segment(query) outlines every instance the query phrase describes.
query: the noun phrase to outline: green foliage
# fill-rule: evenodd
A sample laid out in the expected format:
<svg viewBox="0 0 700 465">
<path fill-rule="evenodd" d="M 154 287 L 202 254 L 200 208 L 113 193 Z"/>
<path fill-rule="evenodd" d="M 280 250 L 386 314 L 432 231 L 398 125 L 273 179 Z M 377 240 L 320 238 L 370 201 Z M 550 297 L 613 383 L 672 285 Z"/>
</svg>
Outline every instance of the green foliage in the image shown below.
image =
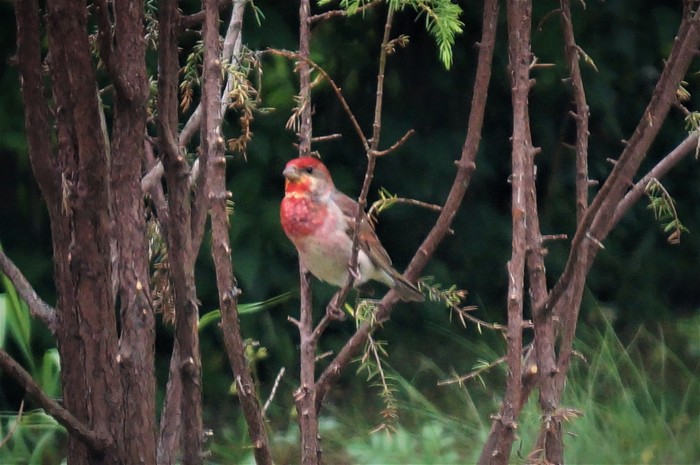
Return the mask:
<svg viewBox="0 0 700 465">
<path fill-rule="evenodd" d="M 0 462 L 4 464 L 16 464 L 39 465 L 55 463 L 60 463 L 63 454 L 58 446 L 59 440 L 63 440 L 65 434 L 63 428 L 50 416 L 46 414 L 41 410 L 35 410 L 24 413 L 20 416 L 16 413 L 0 413 L 0 438 L 4 438 L 8 441 L 0 447 Z"/>
<path fill-rule="evenodd" d="M 700 432 L 700 373 L 686 365 L 667 343 L 671 338 L 661 333 L 657 336 L 641 327 L 626 344 L 617 336 L 609 322 L 601 319 L 577 341 L 577 347 L 587 360 L 575 358 L 567 385 L 562 412 L 568 419 L 565 423 L 567 460 L 572 463 L 622 464 L 696 463 L 700 458 L 700 446 L 697 442 Z M 359 436 L 349 440 L 347 451 L 353 458 L 353 463 L 431 463 L 452 464 L 476 462 L 481 448 L 468 446 L 482 443 L 490 427 L 489 415 L 496 411 L 498 399 L 492 398 L 493 384 L 501 382 L 491 377 L 484 382 L 440 387 L 440 397 L 448 396 L 444 403 L 438 403 L 416 389 L 413 382 L 397 374 L 395 378 L 400 410 L 414 412 L 415 429 L 399 424 L 394 434 L 373 434 L 366 438 Z M 523 411 L 516 441 L 517 455 L 524 457 L 538 432 L 541 418 L 535 395 Z M 688 321 L 683 326 L 697 332 L 697 319 Z M 679 334 L 672 328 L 674 341 Z M 497 349 L 488 358 L 497 356 Z M 499 376 L 505 376 L 503 369 Z"/>
<path fill-rule="evenodd" d="M 5 347 L 5 338 L 7 334 L 19 350 L 24 361 L 32 372 L 36 370 L 36 365 L 31 347 L 32 331 L 32 321 L 26 303 L 20 300 L 14 287 L 10 281 L 4 274 L 0 274 L 0 281 L 6 293 L 0 294 L 0 327 L 3 331 L 0 337 L 0 346 Z"/>
<path fill-rule="evenodd" d="M 11 347 L 18 350 L 25 368 L 45 393 L 51 396 L 58 396 L 60 392 L 60 362 L 57 348 L 49 348 L 40 356 L 36 356 L 32 345 L 33 325 L 26 303 L 20 300 L 15 288 L 5 275 L 0 274 L 0 281 L 5 292 L 0 295 L 0 347 L 7 351 L 11 341 Z M 64 429 L 52 418 L 39 409 L 24 414 L 21 410 L 17 413 L 0 413 L 0 441 L 6 441 L 0 449 L 0 463 L 17 464 L 23 463 L 32 464 L 55 463 L 61 458 L 57 445 L 64 436 Z"/>
<path fill-rule="evenodd" d="M 195 90 L 199 88 L 201 84 L 201 70 L 204 48 L 203 41 L 199 38 L 186 58 L 186 62 L 181 71 L 182 77 L 179 85 L 181 95 L 180 106 L 183 111 L 188 110 L 193 101 Z"/>
<path fill-rule="evenodd" d="M 153 50 L 156 50 L 158 45 L 159 32 L 157 15 L 158 9 L 158 4 L 157 0 L 145 0 L 144 4 L 145 32 L 146 30 L 145 38 L 147 47 Z"/>
<path fill-rule="evenodd" d="M 348 453 L 353 459 L 353 463 L 370 465 L 395 463 L 414 464 L 453 464 L 462 463 L 455 449 L 458 438 L 454 431 L 448 431 L 443 424 L 436 422 L 427 422 L 417 432 L 413 433 L 402 427 L 391 433 L 376 433 L 371 435 L 368 440 L 357 438 L 350 442 L 347 449 Z"/>
<path fill-rule="evenodd" d="M 661 342 L 643 334 L 632 348 L 610 337 L 605 360 L 593 356 L 604 347 L 595 334 L 586 336 L 579 348 L 591 362 L 576 361 L 564 402 L 585 412 L 566 427 L 577 436 L 566 440 L 570 462 L 700 462 L 696 437 L 700 437 L 697 368 L 698 352 L 699 320 L 678 320 L 681 314 L 697 313 L 698 235 L 685 236 L 680 247 L 659 247 L 658 233 L 647 226 L 648 218 L 642 207 L 629 214 L 609 239 L 590 276 L 591 293 L 602 296 L 624 330 L 643 320 L 673 327 Z M 483 342 L 490 334 L 434 332 L 445 326 L 444 314 L 428 304 L 398 308 L 382 331 L 382 338 L 391 341 L 391 376 L 402 419 L 396 430 L 412 436 L 419 448 L 421 427 L 437 422 L 456 447 L 465 443 L 476 455 L 497 405 L 496 386 L 501 386 L 500 341 Z M 444 199 L 464 135 L 469 79 L 475 66 L 472 44 L 478 40 L 478 28 L 469 28 L 452 58 L 453 74 L 433 66 L 435 37 L 416 33 L 413 18 L 401 18 L 395 33 L 411 35 L 411 49 L 398 50 L 388 65 L 383 140 L 395 140 L 411 126 L 418 131 L 395 155 L 379 161 L 376 180 L 392 190 L 437 203 Z M 675 3 L 646 2 L 598 2 L 573 12 L 578 41 L 596 62 L 582 68 L 591 114 L 590 178 L 602 180 L 610 170 L 605 158 L 620 151 L 619 140 L 628 138 L 641 114 L 672 42 L 681 8 Z M 279 110 L 251 123 L 255 132 L 246 160 L 233 158 L 229 181 L 237 206 L 232 228 L 233 253 L 240 283 L 248 299 L 261 301 L 292 288 L 298 280 L 296 255 L 279 228 L 277 207 L 283 187 L 279 173 L 286 160 L 294 155 L 293 136 L 282 130 L 297 81 L 287 60 L 265 57 L 265 103 Z M 508 172 L 510 90 L 501 28 L 478 164 L 465 204 L 455 218 L 453 232 L 426 271 L 440 282 L 463 285 L 488 319 L 500 319 L 506 275 L 503 269 L 510 243 Z M 573 231 L 571 170 L 574 159 L 561 147 L 571 142 L 570 94 L 561 90 L 566 75 L 557 20 L 541 21 L 551 10 L 551 5 L 535 3 L 533 50 L 542 61 L 556 66 L 534 70 L 531 106 L 534 143 L 543 147 L 538 160 L 538 183 L 542 188 L 542 228 L 553 233 Z M 3 70 L 3 114 L 0 118 L 3 151 L 1 232 L 22 268 L 43 293 L 52 295 L 50 242 L 44 205 L 29 173 L 15 66 Z M 362 112 L 371 106 L 376 68 L 374 49 L 382 23 L 372 8 L 361 16 L 318 23 L 314 30 L 325 42 L 312 42 L 312 53 L 332 43 L 332 52 L 341 44 L 343 53 L 328 53 L 318 60 L 342 88 L 352 108 Z M 366 435 L 376 425 L 375 390 L 365 390 L 365 380 L 349 376 L 325 406 L 335 417 L 322 419 L 324 456 L 329 464 L 353 463 L 343 447 L 379 449 L 370 440 L 394 447 L 386 434 Z M 343 141 L 319 144 L 333 174 L 349 194 L 362 183 L 360 151 L 338 113 L 336 99 L 320 85 L 315 99 L 314 134 L 344 133 Z M 259 338 L 270 354 L 260 368 L 295 366 L 296 336 L 283 313 L 297 310 L 291 303 L 279 312 L 257 312 L 255 318 L 243 318 L 244 333 Z M 298 3 L 255 1 L 266 12 L 262 29 L 247 23 L 245 34 L 251 48 L 296 48 Z M 398 265 L 406 262 L 432 223 L 430 215 L 398 207 L 380 226 L 380 236 Z M 250 450 L 243 424 L 233 405 L 217 435 L 218 446 L 229 447 L 230 456 L 215 455 L 216 463 L 239 463 Z M 289 420 L 289 408 L 271 417 L 277 463 L 298 462 L 298 427 Z M 689 160 L 669 183 L 680 211 L 690 211 L 700 200 L 693 160 Z M 651 163 L 676 145 L 684 134 L 683 119 L 672 113 L 646 162 Z M 198 289 L 205 308 L 215 308 L 217 299 L 205 256 L 198 264 Z M 436 388 L 433 380 L 449 377 L 441 370 L 461 373 L 495 363 L 474 382 Z M 221 412 L 226 400 L 209 394 L 229 382 L 212 377 L 204 379 L 207 412 Z M 15 53 L 11 2 L 4 11 L 5 62 Z M 554 276 L 566 255 L 561 244 L 551 242 L 547 278 Z M 20 327 L 2 332 L 23 363 L 41 365 L 42 357 L 29 362 L 9 331 L 23 332 Z M 350 329 L 338 324 L 322 349 L 333 350 Z M 464 23 L 477 24 L 480 5 L 462 2 Z M 222 356 L 221 343 L 209 331 L 206 362 Z M 193 50 L 185 44 L 181 63 L 190 67 L 194 96 L 199 62 L 185 59 Z M 540 424 L 537 405 L 528 405 L 522 423 Z M 345 0 L 342 4 L 352 13 L 370 0 Z M 473 463 L 477 457 L 458 449 L 459 463 Z M 316 283 L 316 303 L 323 302 L 327 288 Z M 690 230 L 698 229 L 698 220 L 689 216 L 682 221 Z M 519 431 L 525 448 L 534 431 Z M 696 88 L 700 75 L 688 76 L 688 88 Z M 419 389 L 409 387 L 424 378 L 432 380 Z M 199 4 L 183 4 L 186 14 L 199 8 Z M 282 389 L 296 387 L 292 379 L 284 379 Z M 395 1 L 400 8 L 420 3 Z M 32 345 L 47 345 L 34 334 Z M 338 58 L 352 56 L 350 65 Z"/>
<path fill-rule="evenodd" d="M 361 356 L 354 360 L 358 363 L 357 374 L 365 374 L 367 383 L 376 388 L 383 407 L 381 412 L 382 422 L 374 428 L 374 432 L 385 430 L 394 431 L 398 417 L 398 409 L 395 394 L 395 382 L 394 373 L 388 368 L 386 360 L 389 355 L 387 351 L 388 343 L 382 340 L 377 340 L 370 334 Z M 366 321 L 374 322 L 374 315 L 377 308 L 376 302 L 370 299 L 361 299 L 355 309 L 347 302 L 344 307 L 348 313 L 354 317 L 357 326 Z"/>
<path fill-rule="evenodd" d="M 244 49 L 235 63 L 223 62 L 222 68 L 227 78 L 227 96 L 229 100 L 228 108 L 237 112 L 238 116 L 240 136 L 227 140 L 227 146 L 230 151 L 246 154 L 248 144 L 251 140 L 253 135 L 251 125 L 254 119 L 254 112 L 259 111 L 260 102 L 262 66 L 256 56 L 252 51 Z M 252 83 L 249 77 L 252 73 L 258 75 L 257 86 Z"/>
<path fill-rule="evenodd" d="M 458 289 L 456 285 L 452 285 L 446 289 L 439 283 L 435 282 L 435 277 L 427 276 L 420 279 L 419 283 L 419 287 L 422 291 L 427 289 L 429 299 L 434 302 L 442 302 L 446 307 L 451 308 L 459 305 L 463 302 L 467 295 L 467 290 Z"/>
<path fill-rule="evenodd" d="M 463 32 L 464 23 L 459 19 L 462 13 L 461 7 L 451 0 L 389 0 L 390 7 L 397 12 L 408 7 L 413 9 L 421 16 L 425 16 L 425 28 L 437 44 L 440 60 L 447 70 L 451 68 L 453 61 L 453 48 L 456 36 Z M 356 13 L 364 6 L 372 2 L 370 0 L 341 0 L 340 5 L 351 15 Z M 330 4 L 333 0 L 318 0 L 318 6 L 324 6 Z M 404 36 L 401 40 L 405 41 L 408 37 Z"/>
<path fill-rule="evenodd" d="M 685 364 L 666 342 L 678 336 L 675 332 L 668 335 L 661 331 L 656 335 L 641 326 L 627 344 L 621 340 L 608 322 L 604 321 L 599 330 L 578 340 L 578 348 L 589 360 L 587 364 L 577 363 L 573 368 L 565 396 L 565 402 L 583 411 L 584 415 L 566 428 L 576 436 L 567 442 L 567 454 L 571 462 L 583 460 L 598 463 L 691 463 L 700 461 L 700 446 L 697 442 L 700 432 L 700 372 Z M 589 444 L 597 444 L 593 451 Z"/>
<path fill-rule="evenodd" d="M 680 241 L 681 232 L 689 232 L 687 228 L 681 223 L 675 206 L 675 202 L 663 185 L 656 179 L 651 179 L 647 185 L 645 191 L 649 199 L 649 203 L 648 208 L 653 211 L 655 219 L 662 224 L 664 232 L 669 233 L 668 242 L 672 244 L 678 244 Z"/>
<path fill-rule="evenodd" d="M 359 360 L 359 365 L 357 371 L 358 374 L 363 373 L 366 375 L 366 381 L 372 386 L 378 389 L 378 394 L 383 406 L 381 413 L 382 421 L 379 425 L 374 428 L 373 432 L 383 431 L 385 430 L 391 432 L 395 430 L 398 417 L 398 407 L 395 395 L 396 390 L 395 383 L 395 375 L 388 371 L 385 360 L 388 356 L 387 347 L 388 345 L 386 341 L 379 341 L 370 336 L 365 346 L 363 353 Z"/>
<path fill-rule="evenodd" d="M 283 294 L 273 297 L 264 301 L 237 305 L 239 315 L 253 314 L 280 304 L 290 299 L 294 293 L 288 292 Z M 200 331 L 221 319 L 221 312 L 219 308 L 203 314 L 200 318 L 198 327 Z"/>
<path fill-rule="evenodd" d="M 410 7 L 417 11 L 419 16 L 425 15 L 425 28 L 433 37 L 437 45 L 439 53 L 439 57 L 446 69 L 450 69 L 453 61 L 453 53 L 452 48 L 455 42 L 455 37 L 463 31 L 464 24 L 459 18 L 462 13 L 462 8 L 451 0 L 389 0 L 391 8 L 396 10 L 400 10 L 406 7 Z"/>
</svg>

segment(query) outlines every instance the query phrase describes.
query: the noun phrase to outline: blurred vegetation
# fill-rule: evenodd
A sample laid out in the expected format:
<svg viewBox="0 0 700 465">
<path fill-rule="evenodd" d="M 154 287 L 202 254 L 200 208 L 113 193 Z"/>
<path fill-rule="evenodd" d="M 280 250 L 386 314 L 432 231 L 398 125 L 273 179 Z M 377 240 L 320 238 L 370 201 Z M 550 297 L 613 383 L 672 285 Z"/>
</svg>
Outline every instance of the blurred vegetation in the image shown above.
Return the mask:
<svg viewBox="0 0 700 465">
<path fill-rule="evenodd" d="M 673 246 L 645 203 L 635 206 L 610 236 L 589 277 L 583 306 L 580 349 L 588 362 L 576 364 L 564 403 L 586 413 L 570 425 L 579 438 L 567 441 L 571 462 L 676 462 L 700 460 L 697 440 L 700 310 L 700 193 L 697 160 L 689 156 L 662 183 L 674 200 L 679 219 L 690 232 Z M 497 376 L 459 388 L 435 388 L 436 380 L 468 372 L 480 360 L 498 359 L 503 349 L 499 336 L 461 327 L 439 303 L 399 306 L 377 337 L 388 342 L 388 364 L 397 380 L 403 379 L 401 425 L 392 439 L 363 435 L 381 422 L 379 393 L 352 372 L 345 373 L 328 400 L 323 450 L 340 452 L 328 463 L 369 463 L 365 457 L 386 457 L 386 463 L 402 463 L 402 457 L 422 458 L 430 446 L 436 464 L 474 460 L 488 429 L 488 415 L 496 410 L 500 386 Z M 481 19 L 480 5 L 462 1 L 464 32 L 456 37 L 452 67 L 446 71 L 434 41 L 410 9 L 397 14 L 393 35 L 406 34 L 410 43 L 390 56 L 386 80 L 382 148 L 388 147 L 412 127 L 417 133 L 396 153 L 379 161 L 370 201 L 377 199 L 380 187 L 395 195 L 440 204 L 449 188 L 465 134 Z M 604 180 L 611 167 L 607 159 L 616 157 L 644 111 L 679 22 L 681 5 L 677 0 L 593 1 L 572 4 L 577 41 L 597 67 L 582 65 L 591 114 L 590 169 L 592 179 Z M 243 293 L 242 302 L 259 302 L 296 289 L 298 285 L 296 253 L 278 225 L 278 204 L 284 192 L 280 173 L 286 161 L 295 156 L 294 135 L 284 129 L 298 84 L 292 62 L 264 54 L 261 105 L 272 110 L 255 116 L 247 155 L 231 154 L 228 177 L 235 204 L 231 233 L 235 271 Z M 480 319 L 502 322 L 505 317 L 506 262 L 510 254 L 510 99 L 503 10 L 477 171 L 453 227 L 455 234 L 446 240 L 425 272 L 446 288 L 454 284 L 469 291 L 466 303 L 477 305 Z M 0 242 L 47 302 L 54 302 L 49 224 L 27 157 L 17 70 L 11 59 L 15 49 L 12 2 L 0 2 L 0 86 Z M 550 12 L 555 3 L 535 2 L 533 48 L 539 62 L 554 66 L 535 69 L 530 105 L 534 143 L 543 149 L 537 160 L 542 232 L 546 235 L 574 232 L 573 153 L 569 148 L 576 127 L 567 114 L 572 108 L 558 17 Z M 338 18 L 315 25 L 311 57 L 333 77 L 365 130 L 372 122 L 378 48 L 383 26 L 382 7 L 347 18 Z M 292 298 L 281 304 L 242 317 L 243 333 L 267 350 L 254 360 L 263 399 L 269 395 L 280 368 L 288 369 L 267 414 L 279 448 L 289 443 L 289 464 L 297 458 L 291 393 L 296 385 L 298 335 L 286 316 L 298 314 L 298 299 Z M 223 464 L 227 453 L 243 457 L 242 425 L 230 387 L 232 379 L 217 326 L 202 329 L 205 424 L 214 430 L 211 448 Z M 314 136 L 341 133 L 344 138 L 317 145 L 339 188 L 351 196 L 358 194 L 366 164 L 362 148 L 330 86 L 322 81 L 314 90 Z M 256 0 L 260 24 L 249 10 L 245 25 L 245 41 L 251 50 L 296 49 L 298 5 L 294 2 Z M 381 215 L 377 230 L 398 268 L 402 270 L 431 226 L 436 213 L 399 204 Z M 647 170 L 686 136 L 682 113 L 673 111 L 644 163 Z M 198 290 L 202 315 L 217 309 L 214 273 L 206 241 L 198 265 Z M 318 350 L 335 350 L 354 329 L 352 322 L 332 325 Z M 165 380 L 172 330 L 161 324 L 158 343 L 159 379 Z M 550 283 L 566 261 L 567 242 L 553 242 L 547 260 Z M 2 380 L 0 411 L 16 410 L 22 395 L 12 383 Z M 38 328 L 27 350 L 38 361 L 53 343 L 47 331 Z M 687 77 L 691 111 L 699 108 L 697 62 Z M 333 289 L 315 282 L 315 300 L 320 313 Z M 238 116 L 228 114 L 225 129 L 229 137 L 237 137 Z M 537 408 L 533 404 L 520 424 L 537 424 Z M 587 454 L 592 444 L 618 446 L 617 452 L 596 447 L 600 460 Z M 24 363 L 23 348 L 15 343 L 8 349 Z M 184 12 L 197 11 L 198 1 L 182 2 Z M 2 417 L 0 421 L 4 432 L 10 419 Z"/>
</svg>

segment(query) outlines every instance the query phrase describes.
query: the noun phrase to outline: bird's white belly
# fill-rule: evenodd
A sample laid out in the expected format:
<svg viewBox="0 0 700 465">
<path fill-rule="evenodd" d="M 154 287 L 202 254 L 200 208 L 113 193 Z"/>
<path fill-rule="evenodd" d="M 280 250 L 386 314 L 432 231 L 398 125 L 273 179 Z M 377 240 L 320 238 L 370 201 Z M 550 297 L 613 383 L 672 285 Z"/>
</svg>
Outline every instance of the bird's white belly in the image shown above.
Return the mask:
<svg viewBox="0 0 700 465">
<path fill-rule="evenodd" d="M 330 284 L 340 287 L 344 285 L 348 278 L 348 267 L 352 250 L 352 242 L 346 233 L 345 225 L 338 226 L 332 221 L 327 221 L 311 235 L 301 238 L 297 238 L 295 242 L 300 253 L 301 262 L 317 278 Z M 356 280 L 355 285 L 360 285 L 370 279 L 378 279 L 376 266 L 363 251 L 359 249 L 358 256 L 359 279 Z M 333 218 L 332 214 L 329 218 Z"/>
</svg>

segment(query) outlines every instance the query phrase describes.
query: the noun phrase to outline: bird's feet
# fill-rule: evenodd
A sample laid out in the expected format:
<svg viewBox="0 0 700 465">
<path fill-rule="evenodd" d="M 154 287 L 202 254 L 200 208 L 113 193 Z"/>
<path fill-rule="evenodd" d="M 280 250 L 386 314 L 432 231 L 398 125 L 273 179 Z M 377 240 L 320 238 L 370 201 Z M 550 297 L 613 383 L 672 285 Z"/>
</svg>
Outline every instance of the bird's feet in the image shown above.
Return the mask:
<svg viewBox="0 0 700 465">
<path fill-rule="evenodd" d="M 338 293 L 336 293 L 329 303 L 326 308 L 326 312 L 329 318 L 340 321 L 345 320 L 346 316 L 345 312 L 338 306 Z"/>
<path fill-rule="evenodd" d="M 359 282 L 361 277 L 360 273 L 359 264 L 358 265 L 354 267 L 350 265 L 348 267 L 348 271 L 349 273 L 352 277 L 355 283 Z"/>
</svg>

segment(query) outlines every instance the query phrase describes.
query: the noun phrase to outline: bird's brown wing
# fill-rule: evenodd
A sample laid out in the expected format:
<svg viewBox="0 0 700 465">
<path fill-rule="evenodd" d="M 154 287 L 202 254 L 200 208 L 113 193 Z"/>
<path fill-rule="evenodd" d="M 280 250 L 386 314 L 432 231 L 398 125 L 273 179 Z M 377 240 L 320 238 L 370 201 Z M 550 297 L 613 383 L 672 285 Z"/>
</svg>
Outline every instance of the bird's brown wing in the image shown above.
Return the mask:
<svg viewBox="0 0 700 465">
<path fill-rule="evenodd" d="M 361 223 L 359 231 L 359 246 L 371 259 L 375 264 L 386 271 L 391 269 L 392 263 L 388 254 L 381 244 L 367 215 L 363 212 L 361 216 Z M 358 203 L 351 198 L 340 192 L 336 194 L 335 201 L 347 219 L 347 234 L 352 237 L 355 229 L 355 221 L 358 209 Z"/>
<path fill-rule="evenodd" d="M 367 215 L 363 212 L 361 216 L 361 223 L 359 231 L 359 238 L 358 243 L 360 248 L 374 263 L 378 267 L 385 271 L 392 279 L 394 283 L 392 287 L 397 291 L 401 299 L 405 301 L 423 301 L 425 298 L 418 288 L 412 283 L 407 280 L 397 271 L 392 267 L 392 263 L 388 254 L 381 244 Z M 346 195 L 338 192 L 334 199 L 346 218 L 347 223 L 346 228 L 347 234 L 352 237 L 354 233 L 356 223 L 355 220 L 358 210 L 358 203 Z"/>
</svg>

